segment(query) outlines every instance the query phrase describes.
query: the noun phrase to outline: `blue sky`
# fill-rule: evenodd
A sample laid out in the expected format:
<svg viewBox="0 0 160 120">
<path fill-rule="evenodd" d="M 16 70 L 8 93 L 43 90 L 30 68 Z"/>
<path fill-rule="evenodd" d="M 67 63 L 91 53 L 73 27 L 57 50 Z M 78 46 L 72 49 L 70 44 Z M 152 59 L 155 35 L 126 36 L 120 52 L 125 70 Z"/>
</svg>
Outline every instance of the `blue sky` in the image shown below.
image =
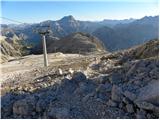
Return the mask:
<svg viewBox="0 0 160 120">
<path fill-rule="evenodd" d="M 63 17 L 63 16 L 72 15 L 77 19 L 80 20 L 84 20 L 97 21 L 105 19 L 119 19 L 136 18 L 140 18 L 146 16 L 151 16 L 158 15 L 158 0 L 128 0 L 115 0 L 97 1 L 93 0 L 83 1 L 85 0 L 79 1 L 78 0 L 72 1 L 65 1 L 67 0 L 59 1 L 50 1 L 52 0 L 44 1 L 40 1 L 42 0 L 36 1 L 37 0 L 31 1 L 32 0 L 27 1 L 23 1 L 3 0 L 1 3 L 2 14 L 1 12 L 2 17 L 5 17 L 19 21 L 29 23 L 35 23 L 40 22 L 46 20 L 57 20 Z M 3 19 L 3 22 L 7 22 L 6 20 L 4 21 Z"/>
</svg>

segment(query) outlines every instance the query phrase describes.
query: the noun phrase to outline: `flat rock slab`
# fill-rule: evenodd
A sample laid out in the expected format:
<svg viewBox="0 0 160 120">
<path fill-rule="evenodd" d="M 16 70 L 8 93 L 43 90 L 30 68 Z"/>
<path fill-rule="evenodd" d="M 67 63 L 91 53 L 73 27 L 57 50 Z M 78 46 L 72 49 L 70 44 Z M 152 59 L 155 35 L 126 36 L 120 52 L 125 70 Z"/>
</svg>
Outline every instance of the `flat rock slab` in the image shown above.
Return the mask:
<svg viewBox="0 0 160 120">
<path fill-rule="evenodd" d="M 158 105 L 159 103 L 159 82 L 157 81 L 151 81 L 148 85 L 140 89 L 140 92 L 136 100 L 137 101 L 146 101 L 151 103 L 154 104 Z"/>
</svg>

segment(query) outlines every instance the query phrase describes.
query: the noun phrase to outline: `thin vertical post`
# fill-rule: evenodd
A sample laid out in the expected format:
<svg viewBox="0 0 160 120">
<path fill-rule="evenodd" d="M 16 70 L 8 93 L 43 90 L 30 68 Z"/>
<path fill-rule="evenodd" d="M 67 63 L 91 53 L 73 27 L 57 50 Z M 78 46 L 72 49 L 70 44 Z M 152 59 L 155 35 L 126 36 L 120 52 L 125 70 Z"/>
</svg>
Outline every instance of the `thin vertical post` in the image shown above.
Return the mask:
<svg viewBox="0 0 160 120">
<path fill-rule="evenodd" d="M 42 40 L 43 44 L 43 48 L 44 60 L 44 66 L 47 67 L 48 65 L 47 50 L 46 47 L 46 40 L 45 35 L 43 35 L 43 39 Z"/>
</svg>

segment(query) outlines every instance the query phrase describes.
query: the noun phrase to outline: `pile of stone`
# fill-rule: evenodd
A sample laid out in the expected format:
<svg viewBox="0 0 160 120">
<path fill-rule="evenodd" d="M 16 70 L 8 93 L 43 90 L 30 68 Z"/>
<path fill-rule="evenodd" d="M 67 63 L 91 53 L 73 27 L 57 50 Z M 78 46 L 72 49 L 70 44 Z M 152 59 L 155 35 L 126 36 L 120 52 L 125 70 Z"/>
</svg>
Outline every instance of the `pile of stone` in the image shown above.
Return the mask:
<svg viewBox="0 0 160 120">
<path fill-rule="evenodd" d="M 55 118 L 59 119 L 72 118 L 81 119 L 85 118 L 92 119 L 104 119 L 102 118 L 111 119 L 115 119 L 119 118 L 124 119 L 143 119 L 145 118 L 150 119 L 159 118 L 159 79 L 158 75 L 159 71 L 159 61 L 157 56 L 153 57 L 154 56 L 141 59 L 130 59 L 130 57 L 124 59 L 124 53 L 118 54 L 113 54 L 108 56 L 102 57 L 100 62 L 97 64 L 98 68 L 93 70 L 97 70 L 98 75 L 90 77 L 91 76 L 87 76 L 82 72 L 78 72 L 72 71 L 71 77 L 66 77 L 60 74 L 61 77 L 54 78 L 56 77 L 45 76 L 40 79 L 36 79 L 31 83 L 34 84 L 43 83 L 43 81 L 47 81 L 44 83 L 54 82 L 49 86 L 43 87 L 40 89 L 30 92 L 16 92 L 16 90 L 8 93 L 1 97 L 1 106 L 2 118 Z"/>
</svg>

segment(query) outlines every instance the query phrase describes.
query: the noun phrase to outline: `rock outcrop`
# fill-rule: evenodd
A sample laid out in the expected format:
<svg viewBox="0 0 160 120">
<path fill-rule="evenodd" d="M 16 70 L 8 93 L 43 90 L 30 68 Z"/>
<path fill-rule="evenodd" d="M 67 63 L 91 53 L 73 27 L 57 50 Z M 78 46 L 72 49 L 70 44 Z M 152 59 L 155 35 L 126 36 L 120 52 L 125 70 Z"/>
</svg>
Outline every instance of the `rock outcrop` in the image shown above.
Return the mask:
<svg viewBox="0 0 160 120">
<path fill-rule="evenodd" d="M 0 62 L 2 63 L 6 61 L 11 57 L 21 56 L 21 52 L 15 49 L 13 45 L 13 44 L 10 43 L 6 41 L 6 37 L 2 36 L 0 36 L 0 42 L 1 56 L 1 61 Z"/>
</svg>

